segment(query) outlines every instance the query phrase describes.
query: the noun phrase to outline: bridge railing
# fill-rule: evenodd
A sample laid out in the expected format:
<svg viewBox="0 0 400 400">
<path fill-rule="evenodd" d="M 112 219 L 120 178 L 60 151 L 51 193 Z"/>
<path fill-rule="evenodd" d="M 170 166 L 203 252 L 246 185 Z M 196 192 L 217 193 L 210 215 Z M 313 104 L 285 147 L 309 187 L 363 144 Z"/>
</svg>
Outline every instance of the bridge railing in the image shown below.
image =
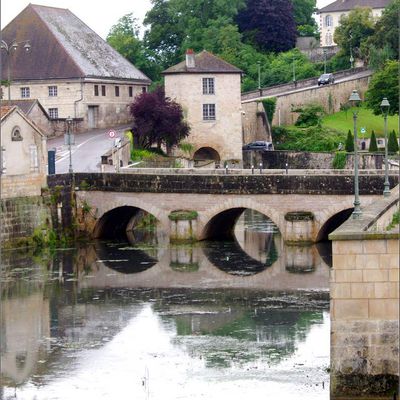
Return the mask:
<svg viewBox="0 0 400 400">
<path fill-rule="evenodd" d="M 278 94 L 290 89 L 294 89 L 294 84 L 295 83 L 291 82 L 264 88 L 242 93 L 241 98 L 242 101 L 249 100 L 260 97 L 265 96 L 270 96 Z M 350 69 L 337 72 L 333 74 L 336 80 L 338 79 L 365 71 L 368 71 L 368 68 L 362 67 Z M 317 84 L 318 75 L 317 77 L 314 77 L 296 81 L 296 89 L 306 88 L 306 87 Z"/>
</svg>

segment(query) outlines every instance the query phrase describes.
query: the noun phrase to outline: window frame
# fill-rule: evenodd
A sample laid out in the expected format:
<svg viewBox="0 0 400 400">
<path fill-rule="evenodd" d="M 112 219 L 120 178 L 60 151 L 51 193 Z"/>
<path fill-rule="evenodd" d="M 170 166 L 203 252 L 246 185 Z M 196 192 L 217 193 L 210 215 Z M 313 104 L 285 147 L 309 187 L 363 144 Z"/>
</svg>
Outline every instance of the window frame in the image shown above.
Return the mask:
<svg viewBox="0 0 400 400">
<path fill-rule="evenodd" d="M 215 103 L 206 103 L 202 105 L 202 111 L 203 121 L 215 121 L 216 119 L 216 107 Z"/>
<path fill-rule="evenodd" d="M 333 19 L 332 15 L 329 14 L 325 16 L 325 27 L 333 27 Z"/>
<path fill-rule="evenodd" d="M 58 97 L 58 87 L 55 85 L 51 85 L 49 86 L 48 87 L 48 96 L 51 97 Z"/>
<path fill-rule="evenodd" d="M 94 96 L 98 97 L 99 95 L 99 86 L 100 85 L 96 84 L 94 86 Z"/>
<path fill-rule="evenodd" d="M 20 87 L 20 92 L 21 98 L 30 98 L 30 87 Z"/>
<path fill-rule="evenodd" d="M 113 87 L 115 88 L 115 97 L 120 97 L 120 87 L 118 86 Z"/>
<path fill-rule="evenodd" d="M 53 108 L 48 108 L 48 112 L 50 119 L 58 119 L 59 117 L 58 112 L 58 108 L 56 107 L 51 107 Z"/>
<path fill-rule="evenodd" d="M 101 85 L 101 92 L 102 96 L 106 96 L 106 85 Z"/>
<path fill-rule="evenodd" d="M 203 77 L 202 79 L 202 83 L 203 95 L 215 95 L 215 78 L 213 77 Z"/>
<path fill-rule="evenodd" d="M 134 87 L 130 86 L 128 88 L 128 95 L 129 97 L 133 97 L 133 88 Z"/>
</svg>

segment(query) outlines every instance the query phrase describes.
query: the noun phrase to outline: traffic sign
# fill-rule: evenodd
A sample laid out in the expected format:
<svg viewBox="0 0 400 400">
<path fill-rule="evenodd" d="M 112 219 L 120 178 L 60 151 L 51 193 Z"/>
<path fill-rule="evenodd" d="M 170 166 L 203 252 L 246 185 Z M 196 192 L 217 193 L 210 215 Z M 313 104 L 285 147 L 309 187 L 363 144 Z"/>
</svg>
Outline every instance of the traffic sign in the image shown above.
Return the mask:
<svg viewBox="0 0 400 400">
<path fill-rule="evenodd" d="M 109 130 L 108 133 L 109 138 L 113 139 L 115 137 L 116 133 L 114 130 Z"/>
<path fill-rule="evenodd" d="M 360 130 L 362 134 L 365 134 L 366 133 L 366 129 L 363 127 L 362 126 L 361 130 Z"/>
</svg>

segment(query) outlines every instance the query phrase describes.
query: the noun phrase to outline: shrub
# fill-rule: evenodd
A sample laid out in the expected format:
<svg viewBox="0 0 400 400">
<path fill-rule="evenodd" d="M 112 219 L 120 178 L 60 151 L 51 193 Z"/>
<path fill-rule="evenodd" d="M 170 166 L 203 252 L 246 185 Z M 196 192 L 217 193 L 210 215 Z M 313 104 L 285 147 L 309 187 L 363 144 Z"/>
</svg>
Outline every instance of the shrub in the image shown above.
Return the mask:
<svg viewBox="0 0 400 400">
<path fill-rule="evenodd" d="M 324 114 L 324 110 L 323 107 L 317 104 L 308 104 L 294 109 L 291 111 L 300 113 L 295 125 L 299 127 L 304 127 L 317 126 L 321 125 L 321 121 Z"/>
<path fill-rule="evenodd" d="M 370 139 L 369 152 L 377 152 L 378 150 L 376 138 L 375 133 L 376 132 L 372 131 Z"/>
<path fill-rule="evenodd" d="M 148 150 L 142 149 L 133 149 L 131 152 L 131 159 L 134 161 L 148 160 L 152 160 L 155 159 L 156 155 L 152 152 Z"/>
<path fill-rule="evenodd" d="M 337 151 L 333 160 L 332 165 L 333 169 L 344 169 L 344 168 L 346 164 L 347 155 L 345 151 Z"/>
<path fill-rule="evenodd" d="M 354 152 L 354 139 L 352 134 L 350 130 L 349 129 L 347 136 L 345 144 L 345 150 L 348 152 Z"/>
<path fill-rule="evenodd" d="M 393 130 L 389 135 L 388 142 L 387 147 L 388 145 L 388 153 L 396 153 L 399 151 L 399 147 L 395 131 Z"/>
<path fill-rule="evenodd" d="M 276 103 L 277 99 L 275 98 L 266 98 L 268 99 L 263 99 L 262 102 L 263 106 L 269 122 L 271 124 L 272 122 L 276 107 Z"/>
</svg>

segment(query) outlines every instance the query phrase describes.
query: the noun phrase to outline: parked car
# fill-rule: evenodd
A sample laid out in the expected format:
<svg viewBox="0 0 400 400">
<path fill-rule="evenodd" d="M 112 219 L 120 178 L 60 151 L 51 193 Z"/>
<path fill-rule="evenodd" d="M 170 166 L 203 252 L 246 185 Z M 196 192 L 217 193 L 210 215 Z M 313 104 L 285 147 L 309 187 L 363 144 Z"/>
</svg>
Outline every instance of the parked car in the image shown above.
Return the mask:
<svg viewBox="0 0 400 400">
<path fill-rule="evenodd" d="M 334 83 L 334 77 L 332 73 L 327 73 L 329 74 L 322 74 L 318 79 L 318 86 L 327 84 Z"/>
<path fill-rule="evenodd" d="M 243 150 L 254 150 L 269 151 L 274 150 L 273 144 L 272 142 L 262 141 L 256 141 L 247 144 L 242 147 Z"/>
</svg>

